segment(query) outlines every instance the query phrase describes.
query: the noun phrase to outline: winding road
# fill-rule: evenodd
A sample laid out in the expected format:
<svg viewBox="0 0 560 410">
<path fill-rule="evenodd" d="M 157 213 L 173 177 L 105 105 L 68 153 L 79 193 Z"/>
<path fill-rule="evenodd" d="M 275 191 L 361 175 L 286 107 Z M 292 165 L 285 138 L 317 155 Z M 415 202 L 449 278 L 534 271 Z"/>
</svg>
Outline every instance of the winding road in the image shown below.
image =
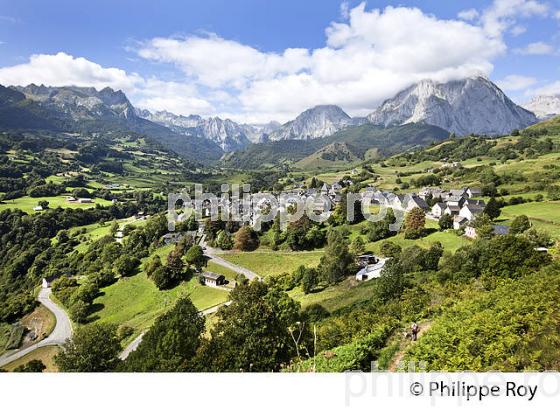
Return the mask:
<svg viewBox="0 0 560 410">
<path fill-rule="evenodd" d="M 248 269 L 232 263 L 220 257 L 218 254 L 220 251 L 207 245 L 205 241 L 205 236 L 202 237 L 200 244 L 204 251 L 204 255 L 210 259 L 215 263 L 236 272 L 241 274 L 248 278 L 250 281 L 254 279 L 263 280 L 260 276 L 254 272 Z"/>
<path fill-rule="evenodd" d="M 41 288 L 38 297 L 38 301 L 54 314 L 56 319 L 56 324 L 54 330 L 50 333 L 48 337 L 26 348 L 0 356 L 0 367 L 12 362 L 32 352 L 41 347 L 61 345 L 71 338 L 72 334 L 72 325 L 67 313 L 50 299 L 52 291 L 50 288 Z"/>
</svg>

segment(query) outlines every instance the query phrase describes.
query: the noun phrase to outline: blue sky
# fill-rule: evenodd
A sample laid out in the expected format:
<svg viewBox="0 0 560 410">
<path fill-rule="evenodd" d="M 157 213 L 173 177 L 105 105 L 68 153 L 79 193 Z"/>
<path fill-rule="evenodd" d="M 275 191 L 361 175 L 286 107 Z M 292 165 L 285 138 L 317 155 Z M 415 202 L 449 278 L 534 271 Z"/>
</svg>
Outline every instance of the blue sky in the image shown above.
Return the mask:
<svg viewBox="0 0 560 410">
<path fill-rule="evenodd" d="M 516 102 L 524 102 L 534 94 L 560 92 L 559 1 L 523 0 L 451 1 L 446 0 L 343 2 L 339 0 L 275 1 L 256 0 L 148 1 L 103 0 L 99 1 L 23 0 L 16 2 L 1 0 L 0 5 L 0 83 L 6 85 L 24 85 L 31 82 L 53 85 L 71 85 L 122 88 L 136 105 L 155 110 L 167 110 L 182 114 L 221 115 L 241 121 L 262 122 L 275 119 L 284 121 L 312 105 L 327 103 L 339 104 L 352 115 L 365 115 L 384 99 L 422 78 L 444 81 L 481 73 L 496 81 Z"/>
</svg>

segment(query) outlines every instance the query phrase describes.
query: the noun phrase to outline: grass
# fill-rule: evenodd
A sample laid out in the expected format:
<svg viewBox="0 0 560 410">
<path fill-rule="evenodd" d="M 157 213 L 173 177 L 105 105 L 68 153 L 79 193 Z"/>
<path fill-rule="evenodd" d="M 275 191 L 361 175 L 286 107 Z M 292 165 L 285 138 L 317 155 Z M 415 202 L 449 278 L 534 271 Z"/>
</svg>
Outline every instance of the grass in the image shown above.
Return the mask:
<svg viewBox="0 0 560 410">
<path fill-rule="evenodd" d="M 54 358 L 60 349 L 56 346 L 47 346 L 45 347 L 41 347 L 19 359 L 4 366 L 2 369 L 8 371 L 12 371 L 18 367 L 27 363 L 33 360 L 38 360 L 42 361 L 46 368 L 45 372 L 55 372 L 59 370 L 54 362 Z"/>
<path fill-rule="evenodd" d="M 305 295 L 299 286 L 289 292 L 290 296 L 301 303 L 302 308 L 316 303 L 320 304 L 329 311 L 332 312 L 350 305 L 366 300 L 371 299 L 375 290 L 375 280 L 371 280 L 366 282 L 358 282 L 352 277 L 348 277 L 347 279 L 333 286 L 328 287 L 321 291 Z"/>
<path fill-rule="evenodd" d="M 94 308 L 100 309 L 92 314 L 92 318 L 103 322 L 121 325 L 125 324 L 134 328 L 137 334 L 151 326 L 154 320 L 174 305 L 178 299 L 188 296 L 200 311 L 227 301 L 228 295 L 227 291 L 201 285 L 196 278 L 182 283 L 173 289 L 160 292 L 142 269 L 139 273 L 132 277 L 121 279 L 112 285 L 101 290 L 103 294 L 94 301 Z M 173 248 L 173 244 L 157 249 L 155 253 L 164 259 Z"/>
<path fill-rule="evenodd" d="M 53 313 L 46 308 L 42 304 L 34 310 L 34 311 L 27 315 L 21 320 L 21 324 L 27 328 L 33 330 L 37 336 L 37 341 L 44 339 L 47 336 L 53 331 L 56 324 L 56 319 Z"/>
<path fill-rule="evenodd" d="M 4 352 L 8 342 L 10 338 L 11 330 L 12 326 L 9 324 L 4 322 L 0 322 L 0 355 Z"/>
<path fill-rule="evenodd" d="M 523 215 L 528 216 L 534 226 L 547 232 L 556 237 L 560 237 L 560 201 L 549 201 L 545 202 L 533 202 L 503 207 L 500 219 L 505 219 L 509 224 L 516 216 Z"/>
<path fill-rule="evenodd" d="M 233 252 L 219 255 L 230 262 L 246 268 L 254 272 L 263 277 L 281 274 L 287 272 L 292 272 L 301 265 L 312 267 L 317 266 L 324 251 L 319 251 L 289 252 L 275 251 Z"/>
<path fill-rule="evenodd" d="M 235 281 L 235 278 L 237 274 L 237 272 L 231 270 L 226 267 L 217 264 L 211 260 L 209 260 L 207 264 L 206 270 L 219 274 L 224 275 L 227 280 L 231 283 Z"/>
<path fill-rule="evenodd" d="M 81 204 L 77 202 L 68 202 L 65 197 L 60 196 L 52 197 L 39 197 L 35 198 L 26 196 L 12 200 L 8 200 L 4 202 L 0 203 L 0 211 L 7 209 L 21 209 L 21 210 L 29 213 L 34 212 L 33 208 L 38 205 L 38 202 L 44 200 L 49 202 L 49 208 L 54 208 L 58 207 L 67 208 L 80 208 L 85 209 L 94 207 L 98 204 L 103 206 L 107 206 L 111 205 L 111 201 L 99 198 L 94 198 L 95 203 L 85 204 Z"/>
</svg>

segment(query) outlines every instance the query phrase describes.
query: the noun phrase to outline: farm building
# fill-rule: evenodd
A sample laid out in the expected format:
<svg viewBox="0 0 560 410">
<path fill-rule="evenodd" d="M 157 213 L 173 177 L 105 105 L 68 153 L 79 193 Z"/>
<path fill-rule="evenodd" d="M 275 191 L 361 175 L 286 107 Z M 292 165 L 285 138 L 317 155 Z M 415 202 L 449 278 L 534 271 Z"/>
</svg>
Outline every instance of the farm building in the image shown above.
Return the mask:
<svg viewBox="0 0 560 410">
<path fill-rule="evenodd" d="M 206 271 L 202 273 L 202 277 L 205 285 L 210 286 L 221 286 L 225 284 L 225 277 L 226 276 L 207 271 Z"/>
</svg>

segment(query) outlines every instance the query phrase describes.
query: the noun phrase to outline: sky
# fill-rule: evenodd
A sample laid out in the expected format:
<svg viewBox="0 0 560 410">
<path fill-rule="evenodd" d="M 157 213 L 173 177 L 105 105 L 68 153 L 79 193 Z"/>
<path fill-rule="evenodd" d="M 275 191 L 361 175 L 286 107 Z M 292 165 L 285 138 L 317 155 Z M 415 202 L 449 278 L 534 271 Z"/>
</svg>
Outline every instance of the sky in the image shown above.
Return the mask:
<svg viewBox="0 0 560 410">
<path fill-rule="evenodd" d="M 337 104 L 354 117 L 367 115 L 387 98 L 420 80 L 448 81 L 478 75 L 488 76 L 517 103 L 524 103 L 535 95 L 560 93 L 560 0 L 403 0 L 399 1 L 283 0 L 185 0 L 181 1 L 109 0 L 86 1 L 66 0 L 0 0 L 0 85 L 44 84 L 54 86 L 70 85 L 122 89 L 136 106 L 154 111 L 164 110 L 183 115 L 219 116 L 241 122 L 264 123 L 273 120 L 288 121 L 307 108 L 321 104 Z"/>
</svg>

